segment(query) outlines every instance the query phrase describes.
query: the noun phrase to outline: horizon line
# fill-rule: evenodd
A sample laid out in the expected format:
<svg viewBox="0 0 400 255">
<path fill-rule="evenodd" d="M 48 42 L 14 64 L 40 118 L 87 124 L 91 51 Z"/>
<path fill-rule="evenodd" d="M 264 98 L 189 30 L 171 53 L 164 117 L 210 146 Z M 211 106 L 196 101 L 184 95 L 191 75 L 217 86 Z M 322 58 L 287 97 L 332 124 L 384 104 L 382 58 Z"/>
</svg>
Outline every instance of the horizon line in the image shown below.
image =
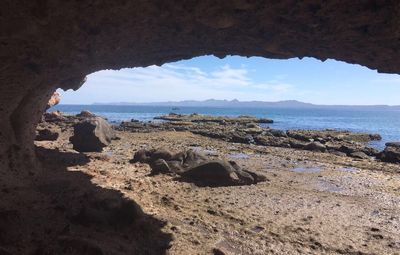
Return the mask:
<svg viewBox="0 0 400 255">
<path fill-rule="evenodd" d="M 120 105 L 118 106 L 125 105 L 153 105 L 162 104 L 185 103 L 189 102 L 198 103 L 205 103 L 208 101 L 220 101 L 222 104 L 225 100 L 226 103 L 238 103 L 236 104 L 245 103 L 266 103 L 275 104 L 288 102 L 287 103 L 293 102 L 292 103 L 304 104 L 304 106 L 321 106 L 344 107 L 342 106 L 349 107 L 400 107 L 400 105 L 378 104 L 318 104 L 300 101 L 292 99 L 275 101 L 264 101 L 256 100 L 246 101 L 242 101 L 235 99 L 230 100 L 228 99 L 216 99 L 196 100 L 186 99 L 188 100 L 172 101 L 162 101 L 140 102 L 104 102 L 82 103 L 61 103 L 58 105 Z"/>
</svg>

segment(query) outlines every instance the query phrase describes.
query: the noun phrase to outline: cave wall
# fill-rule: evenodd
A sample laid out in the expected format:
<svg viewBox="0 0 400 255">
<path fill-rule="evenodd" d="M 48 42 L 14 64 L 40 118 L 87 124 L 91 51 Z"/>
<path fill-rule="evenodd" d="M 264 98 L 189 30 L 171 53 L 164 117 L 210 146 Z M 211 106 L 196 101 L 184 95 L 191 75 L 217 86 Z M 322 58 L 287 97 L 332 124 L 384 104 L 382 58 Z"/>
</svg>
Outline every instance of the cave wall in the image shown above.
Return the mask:
<svg viewBox="0 0 400 255">
<path fill-rule="evenodd" d="M 35 169 L 33 146 L 34 129 L 52 93 L 56 88 L 75 89 L 79 88 L 85 75 L 103 69 L 146 66 L 211 54 L 221 57 L 226 55 L 259 56 L 283 59 L 310 56 L 323 60 L 330 58 L 363 65 L 381 72 L 400 73 L 400 1 L 389 1 L 366 0 L 350 1 L 337 0 L 327 1 L 300 1 L 290 0 L 274 1 L 240 0 L 201 1 L 189 0 L 133 0 L 90 0 L 86 1 L 40 0 L 23 1 L 1 0 L 0 8 L 0 169 L 18 171 L 23 168 Z"/>
</svg>

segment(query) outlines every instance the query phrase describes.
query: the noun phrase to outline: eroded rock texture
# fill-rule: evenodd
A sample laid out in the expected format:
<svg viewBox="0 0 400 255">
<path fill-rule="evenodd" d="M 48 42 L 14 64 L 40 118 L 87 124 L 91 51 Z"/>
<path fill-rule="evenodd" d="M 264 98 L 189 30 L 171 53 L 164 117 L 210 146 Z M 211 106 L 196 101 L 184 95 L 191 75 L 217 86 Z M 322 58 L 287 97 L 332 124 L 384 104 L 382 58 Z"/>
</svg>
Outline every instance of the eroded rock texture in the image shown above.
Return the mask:
<svg viewBox="0 0 400 255">
<path fill-rule="evenodd" d="M 208 54 L 213 54 L 220 57 L 230 54 L 246 56 L 261 56 L 269 58 L 285 58 L 311 56 L 323 60 L 330 58 L 363 65 L 384 72 L 400 72 L 399 42 L 400 36 L 400 3 L 396 1 L 296 1 L 292 0 L 274 1 L 241 0 L 203 1 L 164 1 L 158 0 L 136 1 L 119 0 L 113 1 L 76 1 L 46 0 L 24 1 L 5 0 L 0 2 L 0 70 L 1 74 L 0 93 L 0 141 L 1 169 L 17 170 L 24 166 L 33 167 L 33 148 L 34 128 L 55 88 L 76 89 L 81 86 L 85 75 L 99 70 L 152 65 Z"/>
</svg>

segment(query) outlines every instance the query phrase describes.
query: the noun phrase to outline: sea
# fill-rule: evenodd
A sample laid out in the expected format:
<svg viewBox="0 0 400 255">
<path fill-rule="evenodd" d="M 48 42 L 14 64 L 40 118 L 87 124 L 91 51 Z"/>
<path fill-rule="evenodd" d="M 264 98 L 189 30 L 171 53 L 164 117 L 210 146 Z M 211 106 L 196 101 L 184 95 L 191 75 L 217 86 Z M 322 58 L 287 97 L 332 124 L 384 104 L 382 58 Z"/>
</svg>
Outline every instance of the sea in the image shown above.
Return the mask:
<svg viewBox="0 0 400 255">
<path fill-rule="evenodd" d="M 386 142 L 393 141 L 400 141 L 400 110 L 382 109 L 369 109 L 347 107 L 295 108 L 290 107 L 284 108 L 280 107 L 262 108 L 206 107 L 182 107 L 143 105 L 65 105 L 61 104 L 49 109 L 49 111 L 58 110 L 68 114 L 77 114 L 83 110 L 87 110 L 105 118 L 110 122 L 115 124 L 133 119 L 144 121 L 153 121 L 154 117 L 170 113 L 188 114 L 195 113 L 220 116 L 228 116 L 251 115 L 261 118 L 269 118 L 274 120 L 274 124 L 266 124 L 262 127 L 267 127 L 284 130 L 293 129 L 330 129 L 347 130 L 355 132 L 379 133 L 382 137 L 382 141 L 370 141 L 370 145 L 378 149 L 383 149 Z"/>
</svg>

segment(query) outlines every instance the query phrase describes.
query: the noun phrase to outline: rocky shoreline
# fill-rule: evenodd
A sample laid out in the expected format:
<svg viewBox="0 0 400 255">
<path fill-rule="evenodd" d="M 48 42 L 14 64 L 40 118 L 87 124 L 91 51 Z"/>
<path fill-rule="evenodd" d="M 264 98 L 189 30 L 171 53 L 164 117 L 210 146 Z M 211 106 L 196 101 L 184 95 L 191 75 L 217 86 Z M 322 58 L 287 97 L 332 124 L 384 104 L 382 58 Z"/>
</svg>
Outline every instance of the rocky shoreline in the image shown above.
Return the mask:
<svg viewBox="0 0 400 255">
<path fill-rule="evenodd" d="M 400 164 L 396 163 L 398 143 L 390 143 L 385 150 L 386 162 L 376 156 L 356 157 L 349 152 L 330 151 L 332 146 L 355 148 L 367 155 L 380 155 L 375 151 L 369 152 L 368 140 L 380 139 L 378 135 L 329 130 L 298 130 L 282 131 L 262 127 L 254 121 L 204 122 L 174 120 L 149 122 L 131 121 L 112 126 L 86 111 L 74 117 L 58 113 L 47 113 L 38 128 L 37 153 L 44 168 L 39 187 L 26 191 L 44 208 L 29 211 L 24 207 L 16 209 L 20 215 L 39 213 L 53 216 L 47 220 L 48 226 L 41 226 L 43 234 L 36 234 L 35 240 L 41 240 L 40 254 L 59 254 L 66 249 L 79 252 L 88 249 L 104 254 L 313 254 L 395 254 L 400 248 L 399 232 L 400 196 L 399 183 Z M 10 231 L 19 223 L 9 218 Z M 80 147 L 76 140 L 89 146 L 90 150 Z M 65 232 L 76 237 L 65 240 Z M 110 194 L 116 190 L 123 198 Z M 250 134 L 253 139 L 238 139 Z M 89 176 L 89 181 L 81 179 L 82 175 Z M 48 200 L 43 198 L 43 191 L 48 196 Z M 91 144 L 91 139 L 101 141 Z M 25 247 L 35 247 L 34 242 Z"/>
<path fill-rule="evenodd" d="M 240 116 L 235 118 L 208 116 L 195 114 L 187 115 L 171 114 L 154 118 L 166 121 L 164 122 L 141 122 L 134 120 L 127 122 L 123 122 L 115 128 L 121 131 L 139 132 L 174 131 L 187 131 L 204 136 L 229 142 L 298 149 L 328 153 L 360 159 L 380 160 L 393 163 L 400 162 L 398 159 L 400 151 L 397 147 L 390 143 L 384 151 L 380 151 L 368 145 L 368 142 L 373 141 L 381 140 L 380 134 L 357 133 L 330 129 L 322 130 L 289 130 L 285 131 L 274 129 L 261 127 L 259 123 L 273 123 L 251 116 Z"/>
</svg>

